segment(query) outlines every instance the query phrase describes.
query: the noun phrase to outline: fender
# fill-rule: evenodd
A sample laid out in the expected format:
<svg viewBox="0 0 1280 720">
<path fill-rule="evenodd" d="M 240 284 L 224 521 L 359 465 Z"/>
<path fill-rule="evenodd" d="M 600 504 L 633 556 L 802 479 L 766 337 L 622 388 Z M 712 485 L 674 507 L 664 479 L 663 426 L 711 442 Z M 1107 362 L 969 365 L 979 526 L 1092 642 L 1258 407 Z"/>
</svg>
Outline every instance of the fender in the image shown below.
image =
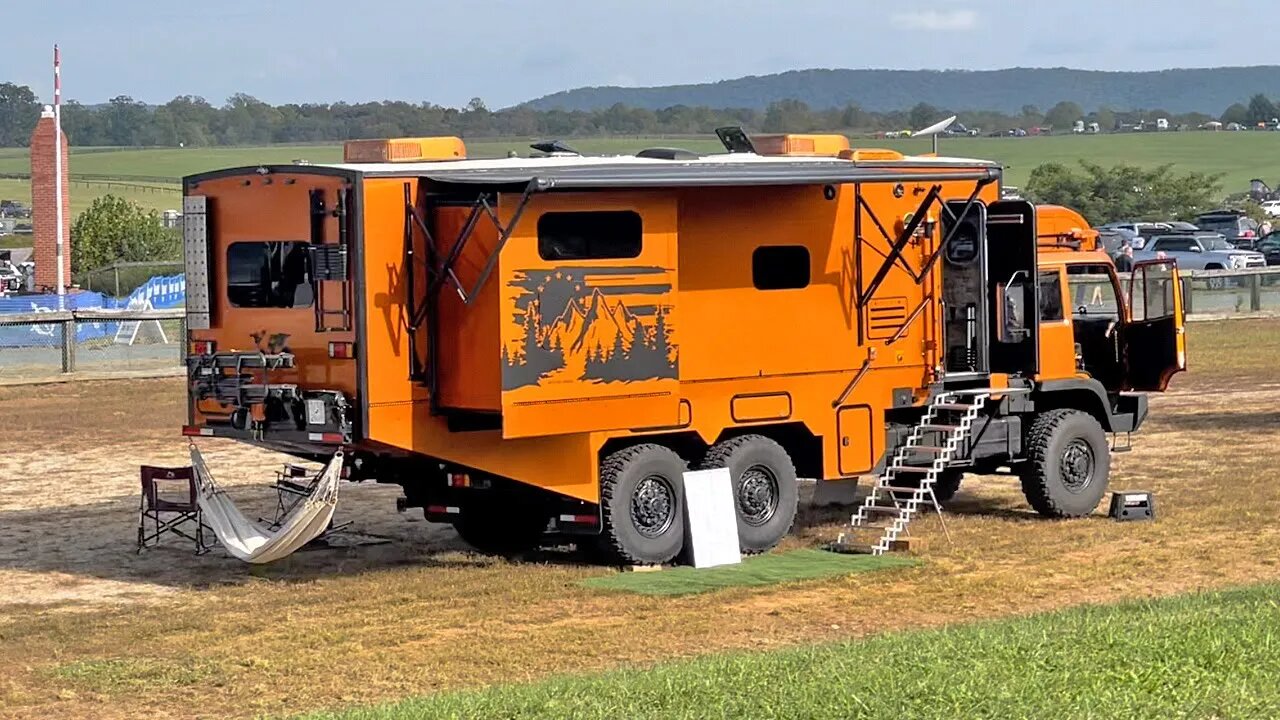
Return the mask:
<svg viewBox="0 0 1280 720">
<path fill-rule="evenodd" d="M 1042 411 L 1054 408 L 1074 408 L 1088 412 L 1095 417 L 1107 432 L 1132 432 L 1137 430 L 1147 417 L 1147 398 L 1145 394 L 1118 395 L 1113 402 L 1110 395 L 1100 381 L 1092 378 L 1068 378 L 1044 381 L 1038 384 L 1035 395 L 1036 411 Z"/>
</svg>

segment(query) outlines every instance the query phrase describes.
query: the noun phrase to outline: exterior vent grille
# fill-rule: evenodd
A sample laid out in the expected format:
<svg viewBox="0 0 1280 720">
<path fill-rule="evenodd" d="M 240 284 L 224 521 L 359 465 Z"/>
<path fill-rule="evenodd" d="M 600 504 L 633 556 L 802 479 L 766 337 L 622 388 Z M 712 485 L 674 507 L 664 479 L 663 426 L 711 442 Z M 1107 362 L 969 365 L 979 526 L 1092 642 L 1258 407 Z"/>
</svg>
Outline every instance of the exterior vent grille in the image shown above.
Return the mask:
<svg viewBox="0 0 1280 720">
<path fill-rule="evenodd" d="M 908 314 L 907 297 L 893 297 L 889 298 L 874 299 L 867 305 L 868 321 L 868 339 L 877 340 L 887 340 L 894 336 L 901 328 L 906 321 Z"/>
</svg>

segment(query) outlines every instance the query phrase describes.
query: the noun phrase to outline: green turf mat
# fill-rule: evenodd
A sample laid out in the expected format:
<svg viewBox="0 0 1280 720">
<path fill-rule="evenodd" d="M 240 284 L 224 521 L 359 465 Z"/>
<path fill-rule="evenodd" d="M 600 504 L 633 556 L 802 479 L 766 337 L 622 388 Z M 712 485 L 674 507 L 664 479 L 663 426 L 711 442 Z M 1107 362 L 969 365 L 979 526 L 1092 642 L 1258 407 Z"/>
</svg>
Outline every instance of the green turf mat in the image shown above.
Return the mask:
<svg viewBox="0 0 1280 720">
<path fill-rule="evenodd" d="M 623 572 L 584 580 L 582 584 L 590 588 L 662 596 L 695 594 L 730 587 L 758 586 L 915 565 L 915 559 L 899 556 L 879 556 L 844 554 L 815 549 L 803 549 L 782 553 L 773 553 L 746 558 L 741 564 L 704 569 L 680 567 L 651 572 Z"/>
</svg>

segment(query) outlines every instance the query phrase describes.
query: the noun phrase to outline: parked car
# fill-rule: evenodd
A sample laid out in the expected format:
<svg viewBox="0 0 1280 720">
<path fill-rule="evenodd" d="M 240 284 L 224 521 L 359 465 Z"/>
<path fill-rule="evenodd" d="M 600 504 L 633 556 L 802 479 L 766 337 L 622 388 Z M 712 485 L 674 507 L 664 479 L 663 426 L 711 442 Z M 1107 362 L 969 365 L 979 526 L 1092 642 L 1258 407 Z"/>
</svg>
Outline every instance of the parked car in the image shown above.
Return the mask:
<svg viewBox="0 0 1280 720">
<path fill-rule="evenodd" d="M 1268 200 L 1261 203 L 1262 210 L 1270 217 L 1280 217 L 1280 200 Z"/>
<path fill-rule="evenodd" d="M 1203 214 L 1198 216 L 1195 223 L 1201 230 L 1219 233 L 1230 243 L 1237 248 L 1250 248 L 1257 238 L 1258 224 L 1242 212 L 1234 210 L 1221 210 Z"/>
<path fill-rule="evenodd" d="M 1127 235 L 1123 232 L 1118 230 L 1098 229 L 1099 237 L 1099 242 L 1103 248 L 1113 259 L 1119 255 L 1124 247 L 1130 242 L 1131 236 Z"/>
<path fill-rule="evenodd" d="M 1181 270 L 1221 270 L 1266 267 L 1266 258 L 1261 252 L 1238 249 L 1217 233 L 1202 232 L 1195 234 L 1159 235 L 1151 238 L 1144 249 L 1134 253 L 1134 261 L 1156 259 L 1162 256 L 1176 260 Z M 1209 277 L 1208 284 L 1211 289 L 1218 289 L 1226 286 L 1226 277 Z"/>
<path fill-rule="evenodd" d="M 1099 230 L 1110 230 L 1120 232 L 1128 237 L 1131 245 L 1136 250 L 1144 248 L 1147 238 L 1153 234 L 1170 232 L 1174 229 L 1168 223 L 1144 222 L 1130 222 L 1126 221 L 1109 223 L 1098 227 Z"/>
<path fill-rule="evenodd" d="M 19 267 L 6 260 L 0 264 L 0 297 L 13 293 L 21 292 L 24 288 L 26 283 L 25 275 Z"/>
<path fill-rule="evenodd" d="M 1261 238 L 1255 245 L 1255 250 L 1262 253 L 1266 260 L 1267 266 L 1275 266 L 1280 265 L 1280 230 L 1271 233 Z"/>
</svg>

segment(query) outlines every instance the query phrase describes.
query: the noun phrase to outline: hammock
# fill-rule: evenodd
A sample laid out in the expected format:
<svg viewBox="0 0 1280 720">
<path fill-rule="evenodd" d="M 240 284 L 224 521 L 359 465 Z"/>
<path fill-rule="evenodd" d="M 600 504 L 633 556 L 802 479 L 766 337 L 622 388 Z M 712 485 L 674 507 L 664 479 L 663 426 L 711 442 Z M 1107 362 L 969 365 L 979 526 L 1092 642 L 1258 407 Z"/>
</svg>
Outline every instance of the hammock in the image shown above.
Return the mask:
<svg viewBox="0 0 1280 720">
<path fill-rule="evenodd" d="M 284 517 L 278 529 L 272 530 L 247 518 L 215 482 L 196 446 L 192 443 L 190 451 L 198 488 L 198 501 L 205 523 L 212 528 L 222 545 L 234 556 L 249 563 L 267 563 L 286 557 L 326 531 L 334 515 L 344 454 L 338 451 L 321 472 L 311 495 Z"/>
</svg>

